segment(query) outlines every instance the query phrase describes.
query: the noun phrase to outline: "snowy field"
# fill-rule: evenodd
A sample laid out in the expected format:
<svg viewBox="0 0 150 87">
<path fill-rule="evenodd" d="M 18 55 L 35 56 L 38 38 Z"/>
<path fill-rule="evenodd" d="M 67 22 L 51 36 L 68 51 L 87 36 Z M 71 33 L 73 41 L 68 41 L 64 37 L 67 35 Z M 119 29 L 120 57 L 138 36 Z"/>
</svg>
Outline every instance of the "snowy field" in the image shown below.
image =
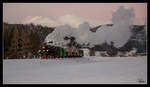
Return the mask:
<svg viewBox="0 0 150 87">
<path fill-rule="evenodd" d="M 147 84 L 147 58 L 146 56 L 144 57 L 96 57 L 82 58 L 68 59 L 70 58 L 64 59 L 50 59 L 46 60 L 34 59 L 13 59 L 3 60 L 3 84 Z"/>
</svg>

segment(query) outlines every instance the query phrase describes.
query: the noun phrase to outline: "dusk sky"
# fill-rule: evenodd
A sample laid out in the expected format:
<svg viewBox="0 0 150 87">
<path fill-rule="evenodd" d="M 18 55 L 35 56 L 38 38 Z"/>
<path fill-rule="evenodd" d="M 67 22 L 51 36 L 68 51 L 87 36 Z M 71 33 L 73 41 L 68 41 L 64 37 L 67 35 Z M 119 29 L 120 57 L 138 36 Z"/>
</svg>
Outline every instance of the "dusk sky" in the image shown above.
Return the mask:
<svg viewBox="0 0 150 87">
<path fill-rule="evenodd" d="M 55 19 L 60 18 L 66 15 L 74 15 L 74 16 L 86 19 L 92 20 L 99 21 L 107 23 L 110 23 L 112 18 L 112 13 L 116 11 L 120 6 L 124 6 L 126 8 L 133 8 L 135 13 L 134 25 L 135 24 L 144 24 L 147 19 L 147 3 L 4 3 L 3 6 L 3 21 L 10 23 L 19 23 L 23 21 L 26 17 L 31 16 L 38 16 L 54 18 Z"/>
</svg>

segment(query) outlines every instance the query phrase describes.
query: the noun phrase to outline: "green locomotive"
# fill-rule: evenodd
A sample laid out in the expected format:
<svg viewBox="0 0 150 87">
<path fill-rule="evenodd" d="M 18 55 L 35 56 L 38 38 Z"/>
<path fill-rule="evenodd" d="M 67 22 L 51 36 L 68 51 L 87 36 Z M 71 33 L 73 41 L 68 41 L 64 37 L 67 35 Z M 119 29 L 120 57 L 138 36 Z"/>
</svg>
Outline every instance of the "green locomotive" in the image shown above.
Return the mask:
<svg viewBox="0 0 150 87">
<path fill-rule="evenodd" d="M 40 48 L 39 52 L 41 55 L 42 59 L 58 58 L 65 58 L 78 57 L 82 57 L 83 55 L 83 50 L 77 49 L 73 48 L 75 49 L 71 48 L 66 48 L 57 46 L 49 45 L 43 45 L 41 49 Z"/>
</svg>

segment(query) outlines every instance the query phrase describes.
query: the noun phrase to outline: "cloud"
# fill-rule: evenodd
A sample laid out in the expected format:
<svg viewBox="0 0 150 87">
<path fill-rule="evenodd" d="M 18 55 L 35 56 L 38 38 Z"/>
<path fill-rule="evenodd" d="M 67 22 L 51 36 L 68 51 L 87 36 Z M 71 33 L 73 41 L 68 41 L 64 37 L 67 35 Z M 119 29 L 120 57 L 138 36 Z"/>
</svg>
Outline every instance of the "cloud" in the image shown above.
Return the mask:
<svg viewBox="0 0 150 87">
<path fill-rule="evenodd" d="M 71 26 L 78 27 L 80 23 L 81 25 L 83 23 L 85 19 L 83 19 L 83 18 L 72 15 L 68 15 L 70 14 L 63 16 L 58 19 L 58 23 L 59 22 L 62 24 L 69 24 Z"/>
<path fill-rule="evenodd" d="M 24 19 L 22 23 L 25 24 L 33 23 L 36 24 L 40 24 L 45 26 L 54 27 L 63 25 L 67 24 L 73 27 L 77 27 L 76 28 L 81 24 L 82 24 L 87 21 L 89 24 L 89 25 L 93 27 L 93 26 L 97 26 L 97 25 L 110 23 L 111 22 L 106 22 L 102 21 L 104 22 L 98 20 L 94 20 L 78 16 L 72 15 L 73 14 L 69 14 L 56 18 L 49 17 L 39 16 L 28 16 Z"/>
</svg>

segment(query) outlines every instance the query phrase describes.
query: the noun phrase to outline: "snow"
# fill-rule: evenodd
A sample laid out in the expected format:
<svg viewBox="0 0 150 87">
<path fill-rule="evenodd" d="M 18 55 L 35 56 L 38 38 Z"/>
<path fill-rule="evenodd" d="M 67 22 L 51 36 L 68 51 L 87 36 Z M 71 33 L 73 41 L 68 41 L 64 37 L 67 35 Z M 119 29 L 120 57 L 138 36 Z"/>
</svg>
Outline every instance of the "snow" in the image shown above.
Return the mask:
<svg viewBox="0 0 150 87">
<path fill-rule="evenodd" d="M 75 58 L 57 59 L 49 59 L 45 60 L 37 59 L 11 59 L 3 60 L 3 84 L 147 84 L 147 58 L 146 56 L 142 57 L 96 57 L 92 56 L 94 57 Z M 139 82 L 139 80 L 145 81 L 143 82 Z"/>
</svg>

